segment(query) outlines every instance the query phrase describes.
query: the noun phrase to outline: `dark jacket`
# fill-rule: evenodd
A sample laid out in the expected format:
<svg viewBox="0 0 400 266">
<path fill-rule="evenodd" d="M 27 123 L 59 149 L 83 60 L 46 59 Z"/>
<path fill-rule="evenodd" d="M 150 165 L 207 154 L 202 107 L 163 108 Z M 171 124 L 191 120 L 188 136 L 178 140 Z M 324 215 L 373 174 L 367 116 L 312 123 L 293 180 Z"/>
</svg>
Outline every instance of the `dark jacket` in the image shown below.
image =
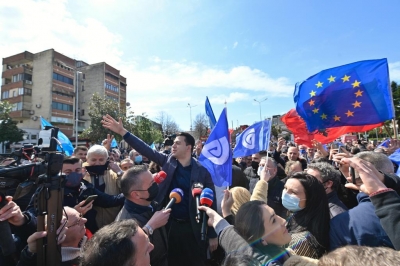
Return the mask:
<svg viewBox="0 0 400 266">
<path fill-rule="evenodd" d="M 255 172 L 252 166 L 248 166 L 244 171 L 244 173 L 249 183 L 249 191 L 251 195 L 253 191 L 256 184 L 259 180 L 259 175 L 258 177 L 256 170 Z"/>
<path fill-rule="evenodd" d="M 330 249 L 333 250 L 339 247 L 347 245 L 356 245 L 373 247 L 377 247 L 381 246 L 394 248 L 394 247 L 387 234 L 381 225 L 379 218 L 375 213 L 375 209 L 368 196 L 363 193 L 359 193 L 357 197 L 359 204 L 355 207 L 347 212 L 342 213 L 331 219 L 330 226 Z"/>
<path fill-rule="evenodd" d="M 333 191 L 328 194 L 327 194 L 330 212 L 330 215 L 331 219 L 339 214 L 347 211 L 348 209 L 340 199 L 339 199 L 336 191 Z"/>
<path fill-rule="evenodd" d="M 155 200 L 155 201 L 160 203 L 158 208 L 161 209 L 166 203 L 170 192 L 169 189 L 178 163 L 177 159 L 170 154 L 166 154 L 155 151 L 140 139 L 128 132 L 123 137 L 126 142 L 138 152 L 152 161 L 153 161 L 162 167 L 162 170 L 166 172 L 167 176 L 163 182 L 159 184 L 159 193 Z M 215 188 L 209 172 L 195 159 L 191 157 L 191 164 L 192 168 L 190 181 L 192 186 L 194 183 L 198 182 L 202 183 L 205 187 L 212 189 L 215 196 Z M 200 231 L 201 233 L 201 223 L 197 223 L 195 218 L 196 216 L 196 202 L 191 195 L 183 195 L 189 197 L 189 208 L 190 220 L 194 235 L 200 248 L 204 248 L 204 241 L 201 241 Z M 217 236 L 213 228 L 209 226 L 208 231 L 208 238 L 216 238 Z M 213 200 L 212 209 L 216 210 L 216 200 Z"/>
<path fill-rule="evenodd" d="M 400 250 L 400 198 L 398 194 L 393 191 L 381 193 L 374 196 L 370 198 L 375 208 L 375 212 L 378 217 L 383 228 L 386 232 L 392 243 L 396 249 L 396 250 Z"/>
<path fill-rule="evenodd" d="M 129 219 L 135 219 L 138 223 L 141 228 L 150 220 L 153 215 L 155 208 L 156 210 L 157 203 L 153 202 L 152 205 L 153 208 L 148 207 L 140 206 L 126 199 L 123 207 L 117 216 L 115 221 L 119 221 Z M 150 259 L 151 265 L 156 266 L 168 266 L 167 256 L 168 250 L 168 246 L 167 235 L 165 227 L 160 227 L 162 228 L 155 229 L 152 235 L 149 237 L 151 242 L 154 246 L 154 250 L 150 254 Z"/>
<path fill-rule="evenodd" d="M 232 165 L 232 184 L 230 187 L 230 188 L 237 187 L 243 187 L 247 189 L 249 189 L 249 182 L 245 175 L 241 169 L 241 168 L 235 165 Z"/>
</svg>

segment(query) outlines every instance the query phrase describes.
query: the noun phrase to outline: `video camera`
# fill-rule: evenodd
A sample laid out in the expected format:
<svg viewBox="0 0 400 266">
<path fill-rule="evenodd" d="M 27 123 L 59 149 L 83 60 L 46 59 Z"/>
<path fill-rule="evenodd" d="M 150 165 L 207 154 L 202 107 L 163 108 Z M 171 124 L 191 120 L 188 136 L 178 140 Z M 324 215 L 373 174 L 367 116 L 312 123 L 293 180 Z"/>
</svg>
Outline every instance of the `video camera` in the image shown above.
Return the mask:
<svg viewBox="0 0 400 266">
<path fill-rule="evenodd" d="M 176 134 L 171 134 L 173 135 L 167 135 L 163 143 L 163 147 L 168 146 L 172 146 L 174 142 L 175 137 L 176 139 Z"/>
<path fill-rule="evenodd" d="M 27 194 L 35 183 L 37 185 L 37 189 L 33 196 L 34 207 L 37 215 L 37 231 L 45 231 L 45 215 L 47 215 L 47 234 L 46 238 L 42 238 L 37 241 L 37 265 L 61 265 L 61 249 L 57 242 L 56 232 L 62 217 L 62 213 L 63 189 L 65 177 L 60 174 L 61 173 L 64 155 L 57 151 L 57 147 L 62 145 L 57 139 L 59 128 L 46 126 L 45 129 L 39 132 L 39 145 L 35 147 L 32 144 L 26 145 L 19 150 L 9 155 L 16 160 L 7 166 L 0 167 L 0 199 L 3 199 L 2 203 L 6 204 L 4 200 L 8 190 L 16 188 L 16 192 L 13 196 L 13 201 Z M 11 255 L 15 252 L 14 241 L 8 242 L 13 237 L 2 237 L 10 232 L 8 221 L 4 221 L 0 223 L 0 245 L 5 256 Z"/>
</svg>

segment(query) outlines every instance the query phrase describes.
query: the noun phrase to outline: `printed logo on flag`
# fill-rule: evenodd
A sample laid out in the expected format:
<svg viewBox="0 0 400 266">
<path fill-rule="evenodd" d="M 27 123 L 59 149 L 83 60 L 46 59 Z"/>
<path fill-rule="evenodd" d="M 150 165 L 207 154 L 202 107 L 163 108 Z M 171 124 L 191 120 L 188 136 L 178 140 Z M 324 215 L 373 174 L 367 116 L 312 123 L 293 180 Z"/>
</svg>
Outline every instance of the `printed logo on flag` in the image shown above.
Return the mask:
<svg viewBox="0 0 400 266">
<path fill-rule="evenodd" d="M 249 130 L 244 132 L 245 133 L 242 139 L 242 144 L 245 148 L 250 149 L 254 149 L 255 147 L 255 129 L 253 128 Z"/>
<path fill-rule="evenodd" d="M 208 143 L 203 147 L 202 154 L 209 160 L 213 163 L 217 165 L 223 165 L 229 158 L 230 153 L 230 149 L 228 140 L 225 136 L 223 137 L 212 141 Z"/>
</svg>

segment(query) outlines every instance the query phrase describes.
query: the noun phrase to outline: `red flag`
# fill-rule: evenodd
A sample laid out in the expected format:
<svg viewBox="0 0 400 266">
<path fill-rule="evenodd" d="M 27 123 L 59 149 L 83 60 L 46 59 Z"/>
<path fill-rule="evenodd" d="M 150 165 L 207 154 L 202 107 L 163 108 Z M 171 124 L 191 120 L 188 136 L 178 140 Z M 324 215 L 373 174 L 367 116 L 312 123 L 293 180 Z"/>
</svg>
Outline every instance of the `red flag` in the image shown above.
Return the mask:
<svg viewBox="0 0 400 266">
<path fill-rule="evenodd" d="M 347 133 L 354 132 L 362 132 L 371 130 L 375 128 L 383 125 L 383 123 L 374 124 L 370 125 L 358 126 L 345 126 L 332 128 L 328 128 L 323 131 L 315 131 L 311 133 L 307 130 L 306 124 L 302 118 L 300 117 L 295 109 L 291 109 L 288 113 L 281 117 L 281 120 L 294 135 L 295 141 L 298 144 L 303 144 L 307 146 L 311 147 L 311 141 L 314 139 L 324 144 L 332 142 L 341 136 Z"/>
</svg>

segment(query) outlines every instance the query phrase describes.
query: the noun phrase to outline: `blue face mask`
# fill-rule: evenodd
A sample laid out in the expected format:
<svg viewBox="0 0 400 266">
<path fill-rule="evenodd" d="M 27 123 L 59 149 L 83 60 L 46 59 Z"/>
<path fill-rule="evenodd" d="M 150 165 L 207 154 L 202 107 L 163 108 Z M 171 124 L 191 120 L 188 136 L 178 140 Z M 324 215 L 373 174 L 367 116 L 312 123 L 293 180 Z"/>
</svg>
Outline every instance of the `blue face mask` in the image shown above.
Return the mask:
<svg viewBox="0 0 400 266">
<path fill-rule="evenodd" d="M 282 204 L 286 209 L 290 211 L 295 212 L 302 210 L 303 208 L 300 207 L 299 204 L 301 200 L 297 197 L 289 194 L 284 191 L 282 193 Z"/>
<path fill-rule="evenodd" d="M 70 174 L 66 176 L 66 181 L 65 186 L 68 187 L 74 188 L 79 186 L 82 179 L 83 179 L 83 175 L 82 173 L 72 172 Z"/>
<path fill-rule="evenodd" d="M 141 163 L 142 161 L 142 156 L 141 155 L 137 155 L 135 158 L 135 163 Z"/>
</svg>

